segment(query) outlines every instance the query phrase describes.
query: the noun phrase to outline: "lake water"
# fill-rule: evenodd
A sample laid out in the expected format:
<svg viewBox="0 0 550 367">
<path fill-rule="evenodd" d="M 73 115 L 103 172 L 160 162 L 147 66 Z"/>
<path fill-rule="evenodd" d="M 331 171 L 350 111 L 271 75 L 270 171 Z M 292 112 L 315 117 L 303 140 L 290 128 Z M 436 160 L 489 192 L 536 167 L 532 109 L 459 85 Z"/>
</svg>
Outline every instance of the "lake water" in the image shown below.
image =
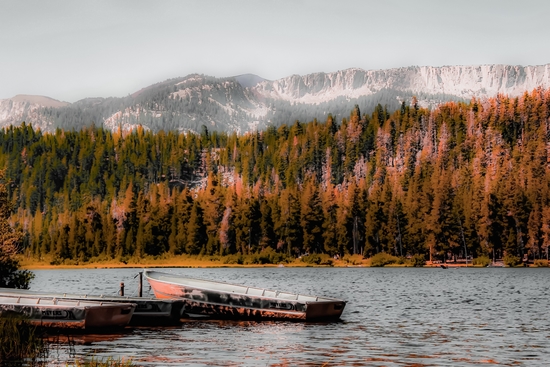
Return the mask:
<svg viewBox="0 0 550 367">
<path fill-rule="evenodd" d="M 369 268 L 195 268 L 162 270 L 189 276 L 308 294 L 324 295 L 349 301 L 339 322 L 323 323 L 224 321 L 195 319 L 184 322 L 181 326 L 168 328 L 137 328 L 118 335 L 95 337 L 80 336 L 71 338 L 75 345 L 60 344 L 51 351 L 52 362 L 67 361 L 68 355 L 104 357 L 109 356 L 131 358 L 136 365 L 153 366 L 487 366 L 493 365 L 524 366 L 546 366 L 550 355 L 550 291 L 549 287 L 550 269 L 507 269 Z M 116 295 L 120 282 L 126 283 L 126 296 L 137 292 L 137 279 L 133 278 L 141 269 L 91 269 L 87 270 L 35 270 L 36 277 L 30 287 L 34 290 Z M 152 293 L 145 282 L 144 295 Z"/>
</svg>

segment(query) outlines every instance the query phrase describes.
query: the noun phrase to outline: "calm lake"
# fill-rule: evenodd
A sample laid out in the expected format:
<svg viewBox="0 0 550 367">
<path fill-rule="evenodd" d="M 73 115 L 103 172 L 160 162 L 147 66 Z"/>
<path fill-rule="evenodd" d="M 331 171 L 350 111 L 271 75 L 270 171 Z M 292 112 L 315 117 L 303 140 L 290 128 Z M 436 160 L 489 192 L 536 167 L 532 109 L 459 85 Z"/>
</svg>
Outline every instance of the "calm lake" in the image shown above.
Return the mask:
<svg viewBox="0 0 550 367">
<path fill-rule="evenodd" d="M 118 335 L 88 336 L 74 336 L 70 347 L 64 343 L 54 346 L 51 353 L 52 365 L 64 365 L 69 356 L 130 357 L 137 365 L 152 366 L 449 366 L 507 365 L 512 366 L 548 366 L 550 353 L 550 269 L 516 269 L 492 268 L 474 269 L 398 268 L 194 268 L 190 269 L 166 269 L 162 271 L 203 278 L 300 293 L 330 296 L 348 301 L 340 322 L 327 323 L 265 322 L 222 321 L 195 319 L 184 322 L 181 326 L 168 328 L 137 328 Z M 91 269 L 87 270 L 39 270 L 31 285 L 32 290 L 115 295 L 121 281 L 126 284 L 126 295 L 137 294 L 137 269 Z M 144 295 L 151 294 L 149 284 L 144 282 Z"/>
</svg>

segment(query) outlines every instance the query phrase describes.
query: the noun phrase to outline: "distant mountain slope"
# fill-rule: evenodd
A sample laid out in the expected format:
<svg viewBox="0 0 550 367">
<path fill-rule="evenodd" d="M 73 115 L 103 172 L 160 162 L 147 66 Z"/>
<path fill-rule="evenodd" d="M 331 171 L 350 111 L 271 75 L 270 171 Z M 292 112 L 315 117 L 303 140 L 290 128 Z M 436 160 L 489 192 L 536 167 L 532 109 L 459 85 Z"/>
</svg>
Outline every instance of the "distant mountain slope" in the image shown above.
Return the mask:
<svg viewBox="0 0 550 367">
<path fill-rule="evenodd" d="M 152 130 L 200 131 L 202 124 L 213 130 L 243 132 L 298 120 L 307 121 L 315 118 L 324 119 L 329 112 L 338 117 L 347 116 L 356 103 L 367 114 L 378 104 L 386 105 L 390 110 L 397 108 L 402 101 L 408 101 L 415 95 L 422 106 L 432 106 L 448 100 L 468 100 L 473 97 L 482 98 L 503 94 L 517 96 L 538 87 L 550 88 L 550 64 L 537 66 L 484 65 L 480 66 L 410 67 L 381 70 L 348 69 L 331 73 L 314 73 L 303 76 L 295 75 L 272 81 L 250 74 L 226 78 L 218 78 L 195 74 L 180 78 L 171 79 L 146 87 L 124 98 L 89 98 L 70 104 L 39 96 L 20 96 L 0 101 L 0 126 L 19 125 L 23 120 L 50 132 L 56 128 L 77 129 L 92 124 L 103 125 L 110 129 L 132 130 L 139 125 Z"/>
<path fill-rule="evenodd" d="M 61 108 L 71 105 L 67 102 L 62 102 L 45 96 L 25 95 L 16 95 L 15 98 L 0 100 L 0 126 L 18 125 L 23 121 L 34 124 L 34 126 L 43 130 L 51 130 L 52 126 L 52 120 L 46 117 L 43 113 L 44 108 Z"/>
<path fill-rule="evenodd" d="M 53 108 L 65 107 L 71 103 L 59 101 L 46 96 L 30 95 L 17 95 L 10 99 L 14 102 L 18 102 L 20 103 L 27 102 L 31 104 L 36 104 L 40 105 L 44 107 L 55 107 Z"/>
<path fill-rule="evenodd" d="M 255 87 L 258 84 L 266 80 L 256 75 L 252 74 L 242 74 L 244 75 L 239 75 L 234 77 L 236 80 L 242 87 L 247 88 Z"/>
</svg>

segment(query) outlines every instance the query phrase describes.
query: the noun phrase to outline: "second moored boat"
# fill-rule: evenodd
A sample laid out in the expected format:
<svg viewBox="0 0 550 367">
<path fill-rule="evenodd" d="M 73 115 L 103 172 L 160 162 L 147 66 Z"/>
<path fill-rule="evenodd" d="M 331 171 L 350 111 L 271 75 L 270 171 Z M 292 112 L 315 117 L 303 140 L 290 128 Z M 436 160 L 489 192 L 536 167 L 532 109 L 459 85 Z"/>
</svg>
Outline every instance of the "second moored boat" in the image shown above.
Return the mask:
<svg viewBox="0 0 550 367">
<path fill-rule="evenodd" d="M 135 304 L 129 303 L 97 302 L 93 301 L 75 300 L 51 298 L 48 297 L 0 294 L 0 315 L 11 314 L 15 314 L 20 315 L 26 318 L 32 323 L 38 326 L 50 328 L 97 330 L 124 327 L 129 324 L 136 306 Z"/>
<path fill-rule="evenodd" d="M 89 301 L 131 304 L 135 304 L 135 310 L 129 323 L 134 326 L 141 325 L 170 325 L 179 323 L 184 311 L 184 304 L 183 300 L 177 299 L 163 299 L 144 297 L 134 297 L 114 296 L 94 295 L 59 293 L 48 293 L 36 291 L 14 289 L 4 288 L 0 288 L 0 296 L 4 295 L 8 296 L 29 297 L 34 298 L 38 297 L 44 300 L 49 299 L 66 300 Z"/>
<path fill-rule="evenodd" d="M 243 319 L 271 319 L 331 321 L 339 319 L 347 302 L 342 300 L 331 298 L 297 294 L 227 283 L 192 278 L 150 270 L 144 270 L 144 276 L 149 282 L 157 298 L 168 298 L 179 297 L 185 301 L 185 313 L 191 315 L 195 314 L 226 318 Z"/>
</svg>

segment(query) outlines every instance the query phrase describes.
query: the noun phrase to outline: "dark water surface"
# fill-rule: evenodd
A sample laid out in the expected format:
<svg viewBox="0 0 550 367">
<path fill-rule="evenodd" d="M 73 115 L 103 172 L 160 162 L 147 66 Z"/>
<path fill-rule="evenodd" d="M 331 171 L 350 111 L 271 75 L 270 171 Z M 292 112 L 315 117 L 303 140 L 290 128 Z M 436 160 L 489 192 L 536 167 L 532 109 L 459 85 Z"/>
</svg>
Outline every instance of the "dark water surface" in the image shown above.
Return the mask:
<svg viewBox="0 0 550 367">
<path fill-rule="evenodd" d="M 540 366 L 550 365 L 550 269 L 494 269 L 360 268 L 201 268 L 197 269 L 168 269 L 164 271 L 190 276 L 300 293 L 328 296 L 348 300 L 341 322 L 323 323 L 224 321 L 192 319 L 172 328 L 138 328 L 119 335 L 106 335 L 99 338 L 74 336 L 75 347 L 60 345 L 52 354 L 52 365 L 57 360 L 66 361 L 68 352 L 80 357 L 92 355 L 99 357 L 130 357 L 137 365 L 156 366 L 475 366 L 479 365 Z M 133 278 L 141 269 L 91 269 L 87 270 L 35 270 L 36 277 L 30 287 L 35 290 L 115 295 L 121 281 L 126 283 L 126 296 L 137 291 L 137 279 Z M 144 295 L 151 292 L 145 281 Z"/>
</svg>

